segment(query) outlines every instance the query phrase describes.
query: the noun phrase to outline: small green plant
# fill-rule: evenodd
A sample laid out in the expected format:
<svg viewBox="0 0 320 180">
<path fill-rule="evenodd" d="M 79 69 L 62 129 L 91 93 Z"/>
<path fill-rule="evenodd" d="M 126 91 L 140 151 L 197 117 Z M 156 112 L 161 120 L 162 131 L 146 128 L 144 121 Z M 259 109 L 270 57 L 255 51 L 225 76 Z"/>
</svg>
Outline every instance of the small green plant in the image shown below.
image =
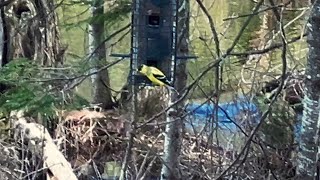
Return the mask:
<svg viewBox="0 0 320 180">
<path fill-rule="evenodd" d="M 262 125 L 261 129 L 262 135 L 263 133 L 264 140 L 278 148 L 282 148 L 293 143 L 294 137 L 294 126 L 296 122 L 296 119 L 294 110 L 290 107 L 288 103 L 279 98 L 273 105 L 270 113 L 265 121 Z M 269 104 L 265 103 L 267 99 L 263 96 L 256 96 L 255 101 L 261 111 L 265 112 L 268 108 Z"/>
</svg>

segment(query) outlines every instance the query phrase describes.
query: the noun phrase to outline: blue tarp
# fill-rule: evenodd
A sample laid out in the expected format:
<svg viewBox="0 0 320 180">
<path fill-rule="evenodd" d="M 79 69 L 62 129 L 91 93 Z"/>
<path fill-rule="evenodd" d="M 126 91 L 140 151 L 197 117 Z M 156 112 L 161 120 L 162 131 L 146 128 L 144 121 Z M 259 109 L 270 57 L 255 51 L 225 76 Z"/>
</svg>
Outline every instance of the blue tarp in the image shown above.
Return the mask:
<svg viewBox="0 0 320 180">
<path fill-rule="evenodd" d="M 261 113 L 258 108 L 255 104 L 243 98 L 230 102 L 224 103 L 219 103 L 218 116 L 218 124 L 219 128 L 230 130 L 231 132 L 235 132 L 239 131 L 236 125 L 228 119 L 230 118 L 241 126 L 240 122 L 237 122 L 237 116 L 242 112 L 249 112 L 250 116 L 251 116 L 250 121 L 252 125 L 256 124 L 260 121 Z M 189 114 L 186 124 L 187 129 L 191 129 L 193 125 L 193 127 L 201 127 L 212 120 L 214 116 L 215 110 L 215 105 L 212 103 L 207 103 L 203 104 L 199 103 L 192 103 L 187 105 L 186 109 Z M 301 124 L 301 114 L 298 114 L 297 118 L 298 122 L 295 127 L 295 131 L 296 137 L 298 140 Z"/>
<path fill-rule="evenodd" d="M 246 100 L 242 98 L 239 99 L 235 101 L 225 103 L 221 103 L 219 104 L 218 113 L 218 122 L 219 127 L 231 130 L 232 131 L 238 131 L 237 127 L 236 126 L 230 119 L 232 120 L 236 120 L 238 115 L 242 112 L 249 112 L 250 116 L 251 116 L 253 121 L 257 122 L 259 119 L 259 111 L 257 107 L 254 103 L 251 103 Z M 187 128 L 191 128 L 191 123 L 195 126 L 202 126 L 207 122 L 214 117 L 215 109 L 215 105 L 212 103 L 207 103 L 203 104 L 197 103 L 191 103 L 193 104 L 188 104 L 186 108 L 187 112 L 190 114 L 187 119 L 189 123 L 186 123 Z"/>
<path fill-rule="evenodd" d="M 227 113 L 229 117 L 233 119 L 238 115 L 240 114 L 240 112 L 248 111 L 254 114 L 254 113 L 258 113 L 258 109 L 256 105 L 254 103 L 250 103 L 239 100 L 235 101 L 226 103 L 221 103 L 219 104 L 218 113 L 219 121 L 229 121 L 227 115 L 226 115 Z M 210 103 L 209 105 L 208 103 L 201 105 L 203 104 L 197 103 L 187 104 L 186 110 L 192 114 L 195 115 L 205 118 L 212 116 L 215 112 L 215 109 L 214 104 Z"/>
</svg>

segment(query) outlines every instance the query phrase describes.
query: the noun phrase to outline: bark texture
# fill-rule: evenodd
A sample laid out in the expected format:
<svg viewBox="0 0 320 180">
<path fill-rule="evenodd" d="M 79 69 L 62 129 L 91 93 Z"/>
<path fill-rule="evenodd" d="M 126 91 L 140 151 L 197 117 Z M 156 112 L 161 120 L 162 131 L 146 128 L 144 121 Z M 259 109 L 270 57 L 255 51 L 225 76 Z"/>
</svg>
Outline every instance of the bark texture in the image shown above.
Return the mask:
<svg viewBox="0 0 320 180">
<path fill-rule="evenodd" d="M 168 180 L 180 179 L 181 175 L 179 172 L 179 158 L 181 150 L 181 143 L 182 127 L 183 121 L 179 115 L 179 114 L 184 106 L 184 102 L 181 102 L 171 108 L 167 113 L 167 122 L 169 122 L 166 126 L 166 130 L 164 146 L 164 153 L 163 164 L 161 172 L 161 180 L 169 179 Z M 189 25 L 189 0 L 178 0 L 178 15 L 177 44 L 177 56 L 188 56 L 188 47 Z M 185 88 L 187 83 L 186 60 L 178 60 L 176 65 L 175 84 L 175 89 L 180 92 Z M 171 91 L 170 95 L 169 93 L 171 103 L 177 101 L 178 94 L 174 91 Z M 172 106 L 170 102 L 168 106 Z"/>
<path fill-rule="evenodd" d="M 178 30 L 177 35 L 178 33 L 177 46 L 177 56 L 187 56 L 189 52 L 188 46 L 189 34 L 189 0 L 179 0 L 178 19 Z M 177 60 L 176 72 L 175 87 L 178 92 L 181 92 L 184 87 L 185 89 L 187 82 L 187 72 L 186 70 L 187 60 L 183 59 L 181 60 Z"/>
<path fill-rule="evenodd" d="M 57 21 L 57 15 L 55 12 L 55 4 L 53 0 L 16 0 L 9 4 L 4 9 L 5 14 L 1 15 L 5 25 L 4 30 L 5 43 L 4 44 L 4 56 L 2 60 L 2 65 L 15 58 L 25 58 L 37 61 L 42 65 L 48 67 L 55 67 L 63 65 L 63 56 L 67 47 L 61 44 Z"/>
<path fill-rule="evenodd" d="M 317 156 L 318 147 L 319 123 L 319 102 L 320 80 L 320 16 L 320 1 L 316 1 L 313 7 L 308 21 L 307 28 L 308 33 L 307 42 L 309 47 L 309 51 L 306 70 L 305 87 L 304 92 L 305 90 L 304 103 L 303 101 L 304 107 L 301 131 L 301 138 L 298 155 L 297 162 L 297 174 L 299 178 L 304 179 L 314 179 L 316 174 Z"/>
<path fill-rule="evenodd" d="M 91 57 L 91 64 L 95 67 L 91 70 L 98 70 L 106 64 L 106 46 L 103 42 L 105 38 L 104 31 L 105 25 L 104 27 L 104 22 L 102 18 L 104 13 L 104 0 L 94 0 L 92 3 L 91 12 L 93 17 L 91 22 L 89 26 L 89 54 Z M 93 104 L 100 104 L 101 108 L 110 109 L 114 104 L 111 94 L 110 85 L 109 74 L 107 69 L 102 71 L 101 71 L 91 77 L 93 85 Z"/>
</svg>

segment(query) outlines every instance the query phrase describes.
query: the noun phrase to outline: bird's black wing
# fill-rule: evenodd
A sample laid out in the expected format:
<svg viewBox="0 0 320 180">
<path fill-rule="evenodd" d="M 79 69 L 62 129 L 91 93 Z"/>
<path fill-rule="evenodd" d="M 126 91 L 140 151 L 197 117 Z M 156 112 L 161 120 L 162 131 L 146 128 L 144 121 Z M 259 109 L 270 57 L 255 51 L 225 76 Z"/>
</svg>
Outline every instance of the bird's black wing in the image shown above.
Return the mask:
<svg viewBox="0 0 320 180">
<path fill-rule="evenodd" d="M 167 76 L 159 75 L 154 75 L 154 77 L 158 79 L 164 83 L 170 86 L 171 86 L 171 82 L 165 77 Z"/>
<path fill-rule="evenodd" d="M 165 80 L 166 78 L 166 76 L 162 75 L 158 75 L 154 74 L 154 77 L 160 80 Z"/>
</svg>

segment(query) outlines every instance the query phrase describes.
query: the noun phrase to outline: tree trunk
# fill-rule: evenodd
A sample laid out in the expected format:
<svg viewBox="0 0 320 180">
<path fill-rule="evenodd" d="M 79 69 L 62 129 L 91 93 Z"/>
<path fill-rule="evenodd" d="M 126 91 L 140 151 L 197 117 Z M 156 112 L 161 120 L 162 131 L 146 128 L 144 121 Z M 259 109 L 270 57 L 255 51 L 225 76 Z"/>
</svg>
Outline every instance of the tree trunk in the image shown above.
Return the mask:
<svg viewBox="0 0 320 180">
<path fill-rule="evenodd" d="M 4 14 L 4 9 L 2 6 L 0 9 L 0 68 L 1 68 L 3 64 L 4 52 L 5 39 L 4 28 L 4 20 L 3 22 Z"/>
<path fill-rule="evenodd" d="M 320 69 L 320 30 L 320 1 L 316 1 L 311 11 L 307 26 L 308 33 L 307 41 L 309 48 L 309 52 L 307 62 L 306 70 L 305 89 L 303 119 L 302 117 L 301 138 L 297 161 L 297 174 L 299 179 L 314 179 L 316 174 L 317 155 L 319 126 L 319 111 L 318 107 L 319 103 L 320 81 L 320 75 L 319 77 Z"/>
<path fill-rule="evenodd" d="M 63 56 L 67 46 L 62 46 L 60 42 L 59 32 L 57 24 L 57 16 L 55 12 L 55 4 L 53 0 L 17 0 L 5 7 L 5 14 L 1 16 L 5 25 L 4 30 L 5 38 L 6 40 L 3 47 L 4 53 L 3 51 L 2 65 L 8 63 L 11 59 L 20 58 L 25 58 L 37 61 L 42 65 L 48 67 L 56 67 L 63 64 Z"/>
<path fill-rule="evenodd" d="M 103 5 L 105 0 L 94 0 L 92 3 L 91 11 L 93 19 L 89 25 L 89 56 L 91 56 L 91 65 L 93 65 L 93 71 L 98 70 L 106 64 L 106 48 L 103 42 L 105 37 L 104 36 L 104 22 L 102 18 L 104 11 Z M 96 74 L 91 76 L 91 78 L 93 85 L 93 104 L 99 104 L 102 108 L 109 109 L 114 105 L 112 98 L 110 87 L 110 82 L 109 78 L 108 69 L 101 71 Z"/>
<path fill-rule="evenodd" d="M 166 126 L 166 130 L 164 146 L 164 153 L 163 164 L 161 172 L 161 180 L 169 179 L 167 180 L 181 179 L 181 175 L 179 172 L 179 159 L 181 148 L 181 137 L 183 121 L 181 118 L 180 121 L 176 121 L 177 118 L 180 118 L 179 113 L 184 106 L 184 102 L 181 102 L 171 108 L 167 113 L 167 122 L 169 122 Z M 189 25 L 189 0 L 178 0 L 178 15 L 177 43 L 177 56 L 188 56 L 188 47 Z M 179 93 L 186 87 L 187 81 L 186 64 L 186 60 L 178 60 L 176 65 L 175 84 L 175 88 Z M 176 101 L 178 96 L 175 91 L 171 91 L 169 95 L 171 103 Z"/>
<path fill-rule="evenodd" d="M 179 0 L 179 5 L 178 3 L 179 8 L 178 15 L 178 30 L 177 35 L 178 33 L 177 52 L 177 56 L 187 56 L 189 52 L 188 46 L 189 34 L 189 0 Z M 187 61 L 184 59 L 180 60 L 178 59 L 177 61 L 176 72 L 175 87 L 178 92 L 181 92 L 184 87 L 185 89 L 187 82 L 187 73 L 186 69 Z"/>
<path fill-rule="evenodd" d="M 44 31 L 38 30 L 41 34 L 40 42 L 38 49 L 40 46 L 40 51 L 37 52 L 37 54 L 40 58 L 42 55 L 42 65 L 46 66 L 55 67 L 56 67 L 63 64 L 63 56 L 65 49 L 67 48 L 60 45 L 60 41 L 59 32 L 57 24 L 57 15 L 55 11 L 55 5 L 54 0 L 35 0 L 36 7 L 39 12 L 40 18 L 40 26 L 44 27 Z M 36 58 L 36 56 L 33 57 Z"/>
<path fill-rule="evenodd" d="M 55 5 L 53 0 L 11 0 L 3 2 L 4 6 L 1 7 L 1 19 L 2 27 L 0 27 L 0 32 L 1 36 L 0 43 L 0 68 L 14 59 L 23 58 L 35 61 L 40 65 L 50 67 L 63 66 L 63 59 L 66 47 L 61 45 L 59 37 L 59 32 L 57 24 L 57 16 L 55 12 Z M 8 87 L 4 84 L 0 84 L 0 91 L 5 91 Z"/>
</svg>

